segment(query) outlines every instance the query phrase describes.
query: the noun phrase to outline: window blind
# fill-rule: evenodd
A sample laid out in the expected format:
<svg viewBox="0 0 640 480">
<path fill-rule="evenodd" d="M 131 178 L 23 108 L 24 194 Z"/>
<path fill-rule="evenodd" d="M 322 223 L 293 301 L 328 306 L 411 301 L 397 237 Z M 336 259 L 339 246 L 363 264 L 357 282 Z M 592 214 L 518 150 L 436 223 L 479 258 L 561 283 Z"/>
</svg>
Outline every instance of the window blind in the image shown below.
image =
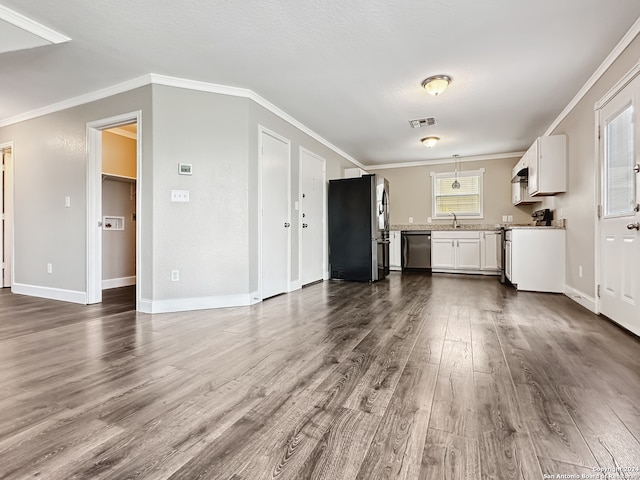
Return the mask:
<svg viewBox="0 0 640 480">
<path fill-rule="evenodd" d="M 482 192 L 481 183 L 482 177 L 480 172 L 475 172 L 471 173 L 466 172 L 459 174 L 457 179 L 460 185 L 460 189 L 454 189 L 452 186 L 455 180 L 455 173 L 439 174 L 434 177 L 434 213 L 436 217 L 441 216 L 448 216 L 452 213 L 462 216 L 480 216 L 482 213 Z"/>
</svg>

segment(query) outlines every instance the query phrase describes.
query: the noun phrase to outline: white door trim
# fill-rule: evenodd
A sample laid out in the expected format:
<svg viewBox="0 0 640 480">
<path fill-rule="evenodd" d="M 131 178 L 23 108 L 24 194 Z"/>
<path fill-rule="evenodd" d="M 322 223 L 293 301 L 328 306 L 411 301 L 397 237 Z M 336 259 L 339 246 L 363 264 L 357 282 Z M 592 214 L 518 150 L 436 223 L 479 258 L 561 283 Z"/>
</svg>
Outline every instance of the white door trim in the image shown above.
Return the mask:
<svg viewBox="0 0 640 480">
<path fill-rule="evenodd" d="M 131 123 L 137 122 L 137 157 L 136 166 L 137 170 L 136 189 L 136 272 L 137 279 L 136 298 L 136 310 L 140 309 L 140 299 L 144 280 L 141 262 L 141 237 L 143 216 L 142 211 L 142 118 L 142 111 L 136 111 L 90 122 L 86 124 L 87 160 L 87 211 L 86 226 L 87 230 L 86 287 L 88 304 L 102 302 L 102 230 L 98 226 L 102 218 L 102 200 L 101 196 L 102 184 L 102 131 L 111 128 Z"/>
<path fill-rule="evenodd" d="M 640 74 L 640 62 L 638 62 L 598 101 L 594 104 L 594 113 L 595 123 L 594 128 L 595 176 L 596 208 L 594 213 L 595 235 L 595 257 L 594 312 L 600 315 L 600 297 L 598 294 L 598 288 L 602 283 L 600 263 L 601 261 L 601 219 L 599 215 L 603 207 L 604 189 L 604 183 L 603 162 L 600 138 L 603 134 L 600 130 L 601 116 L 600 117 L 601 109 L 605 106 L 619 93 Z"/>
<path fill-rule="evenodd" d="M 12 292 L 15 281 L 15 225 L 14 212 L 15 190 L 15 180 L 14 182 L 16 165 L 15 158 L 15 149 L 13 140 L 5 143 L 0 143 L 0 152 L 7 150 L 11 150 L 12 166 L 11 170 L 5 172 L 5 182 L 6 184 L 8 174 L 11 186 L 10 190 L 11 194 L 8 204 L 8 207 L 5 203 L 5 227 L 9 224 L 10 235 L 11 269 L 10 287 Z M 0 288 L 3 288 L 4 279 L 0 280 Z M 3 242 L 2 247 L 6 249 Z M 2 234 L 5 234 L 3 230 Z"/>
<path fill-rule="evenodd" d="M 298 189 L 299 193 L 298 202 L 298 243 L 299 247 L 298 251 L 299 255 L 298 264 L 298 275 L 299 283 L 302 284 L 302 230 L 301 226 L 303 222 L 302 219 L 302 180 L 302 159 L 303 153 L 317 159 L 322 162 L 323 166 L 323 218 L 322 222 L 323 240 L 323 279 L 326 280 L 329 278 L 328 265 L 328 243 L 327 220 L 327 188 L 326 165 L 326 159 L 302 146 L 299 146 L 299 164 L 298 168 L 299 176 Z"/>
<path fill-rule="evenodd" d="M 291 141 L 275 132 L 261 125 L 258 125 L 258 227 L 258 294 L 260 302 L 264 299 L 263 294 L 263 258 L 262 254 L 263 242 L 263 177 L 262 173 L 263 161 L 263 134 L 269 135 L 278 140 L 283 142 L 288 146 L 287 175 L 288 221 L 291 222 Z M 289 228 L 287 234 L 287 285 L 288 291 L 292 291 L 291 284 L 291 228 Z"/>
</svg>

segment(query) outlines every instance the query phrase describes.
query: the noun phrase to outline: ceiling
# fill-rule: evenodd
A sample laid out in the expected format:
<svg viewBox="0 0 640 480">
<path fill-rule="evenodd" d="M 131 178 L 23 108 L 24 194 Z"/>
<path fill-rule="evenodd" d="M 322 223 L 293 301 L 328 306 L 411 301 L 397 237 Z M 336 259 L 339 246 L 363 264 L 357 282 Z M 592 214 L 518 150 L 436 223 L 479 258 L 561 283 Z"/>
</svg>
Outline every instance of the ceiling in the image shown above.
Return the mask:
<svg viewBox="0 0 640 480">
<path fill-rule="evenodd" d="M 602 0 L 324 0 L 319 2 L 238 0 L 150 0 L 133 2 L 124 0 L 1 0 L 5 6 L 72 39 L 68 42 L 0 54 L 0 120 L 151 73 L 251 89 L 362 163 L 369 166 L 449 158 L 456 153 L 463 157 L 523 151 L 550 125 L 640 16 L 639 0 Z M 428 95 L 420 86 L 423 79 L 433 74 L 448 74 L 454 81 L 438 98 Z M 411 129 L 408 120 L 435 115 L 437 126 Z M 437 146 L 428 150 L 418 140 L 431 134 L 442 138 Z"/>
</svg>

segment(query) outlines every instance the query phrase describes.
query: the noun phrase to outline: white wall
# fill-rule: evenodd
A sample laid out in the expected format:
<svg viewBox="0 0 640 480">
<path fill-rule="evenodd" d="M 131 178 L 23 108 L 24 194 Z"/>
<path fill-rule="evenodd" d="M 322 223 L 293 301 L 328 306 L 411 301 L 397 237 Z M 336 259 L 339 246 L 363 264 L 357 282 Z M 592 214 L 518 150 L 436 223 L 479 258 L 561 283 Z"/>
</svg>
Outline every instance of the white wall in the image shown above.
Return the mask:
<svg viewBox="0 0 640 480">
<path fill-rule="evenodd" d="M 187 307 L 185 298 L 208 298 L 211 305 L 216 302 L 215 298 L 249 294 L 248 127 L 248 99 L 172 87 L 153 85 L 153 147 L 154 151 L 153 194 L 154 209 L 153 224 L 153 296 L 145 298 L 155 301 L 182 300 L 181 307 Z M 190 191 L 190 203 L 170 203 L 170 193 L 173 189 Z M 193 175 L 187 176 L 178 174 L 178 162 L 193 164 Z M 180 282 L 170 281 L 170 270 L 180 270 Z"/>
<path fill-rule="evenodd" d="M 595 224 L 596 208 L 599 201 L 596 186 L 595 113 L 594 106 L 640 59 L 640 37 L 637 36 L 612 65 L 555 129 L 551 134 L 566 134 L 568 141 L 568 193 L 558 195 L 551 201 L 557 210 L 561 209 L 566 220 L 567 244 L 566 282 L 568 286 L 591 297 L 595 297 Z M 579 266 L 583 268 L 583 277 L 579 276 Z"/>
<path fill-rule="evenodd" d="M 12 125 L 0 128 L 0 143 L 14 141 L 14 160 L 15 262 L 14 267 L 15 281 L 20 285 L 56 290 L 66 290 L 81 294 L 86 291 L 86 123 L 141 109 L 143 127 L 151 127 L 151 87 L 143 87 L 128 92 Z M 148 274 L 151 270 L 150 253 L 151 238 L 148 229 L 142 232 L 142 267 Z M 150 136 L 145 135 L 143 130 L 142 142 L 143 158 L 143 170 L 150 174 L 152 155 Z M 151 214 L 150 198 L 144 198 L 145 215 Z M 65 208 L 65 196 L 71 198 L 71 208 Z M 47 263 L 53 263 L 53 274 L 47 274 Z M 150 176 L 147 191 L 151 191 Z"/>
<path fill-rule="evenodd" d="M 433 217 L 432 204 L 432 180 L 431 173 L 453 172 L 454 168 L 452 163 L 444 164 L 375 170 L 370 168 L 370 173 L 379 173 L 389 180 L 390 198 L 390 220 L 392 224 L 409 224 L 409 217 L 414 218 L 414 223 L 421 224 L 427 223 L 427 217 Z M 460 220 L 461 224 L 476 224 L 480 223 L 493 224 L 502 223 L 502 215 L 513 215 L 513 223 L 531 223 L 531 209 L 541 207 L 528 205 L 513 206 L 511 186 L 512 169 L 520 158 L 512 158 L 465 162 L 461 164 L 460 171 L 485 169 L 483 187 L 484 196 L 483 219 Z M 451 220 L 434 220 L 433 223 L 451 223 Z"/>
<path fill-rule="evenodd" d="M 0 129 L 0 143 L 14 141 L 16 172 L 16 281 L 31 286 L 85 292 L 86 281 L 86 123 L 137 110 L 143 110 L 139 133 L 142 144 L 142 176 L 138 184 L 143 189 L 142 208 L 137 220 L 142 220 L 142 274 L 141 307 L 148 311 L 169 311 L 248 303 L 258 288 L 258 217 L 257 204 L 258 124 L 292 140 L 292 204 L 299 199 L 299 150 L 302 146 L 327 160 L 327 179 L 342 177 L 343 169 L 353 166 L 350 162 L 310 136 L 249 99 L 174 87 L 153 85 L 6 127 Z M 292 284 L 299 281 L 299 224 L 296 211 L 292 219 Z M 170 190 L 189 190 L 190 203 L 170 203 Z M 193 176 L 178 175 L 178 163 L 192 163 Z M 180 280 L 172 283 L 170 270 L 180 270 Z M 71 196 L 71 208 L 64 208 L 64 196 Z M 54 274 L 46 274 L 46 263 L 53 263 Z"/>
</svg>

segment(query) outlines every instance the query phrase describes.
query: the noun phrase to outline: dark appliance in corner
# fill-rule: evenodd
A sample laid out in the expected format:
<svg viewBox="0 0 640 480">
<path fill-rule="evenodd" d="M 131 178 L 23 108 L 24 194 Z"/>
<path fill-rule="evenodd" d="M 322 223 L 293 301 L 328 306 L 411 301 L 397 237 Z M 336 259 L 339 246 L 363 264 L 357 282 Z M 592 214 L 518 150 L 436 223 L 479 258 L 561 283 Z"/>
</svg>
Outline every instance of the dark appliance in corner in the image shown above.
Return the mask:
<svg viewBox="0 0 640 480">
<path fill-rule="evenodd" d="M 532 212 L 532 217 L 535 226 L 551 226 L 553 219 L 553 212 L 549 209 L 542 209 Z"/>
<path fill-rule="evenodd" d="M 328 222 L 330 275 L 332 279 L 338 279 L 354 281 L 376 281 L 384 279 L 389 273 L 389 187 L 386 179 L 378 175 L 363 175 L 362 177 L 330 180 L 328 192 Z"/>
</svg>

